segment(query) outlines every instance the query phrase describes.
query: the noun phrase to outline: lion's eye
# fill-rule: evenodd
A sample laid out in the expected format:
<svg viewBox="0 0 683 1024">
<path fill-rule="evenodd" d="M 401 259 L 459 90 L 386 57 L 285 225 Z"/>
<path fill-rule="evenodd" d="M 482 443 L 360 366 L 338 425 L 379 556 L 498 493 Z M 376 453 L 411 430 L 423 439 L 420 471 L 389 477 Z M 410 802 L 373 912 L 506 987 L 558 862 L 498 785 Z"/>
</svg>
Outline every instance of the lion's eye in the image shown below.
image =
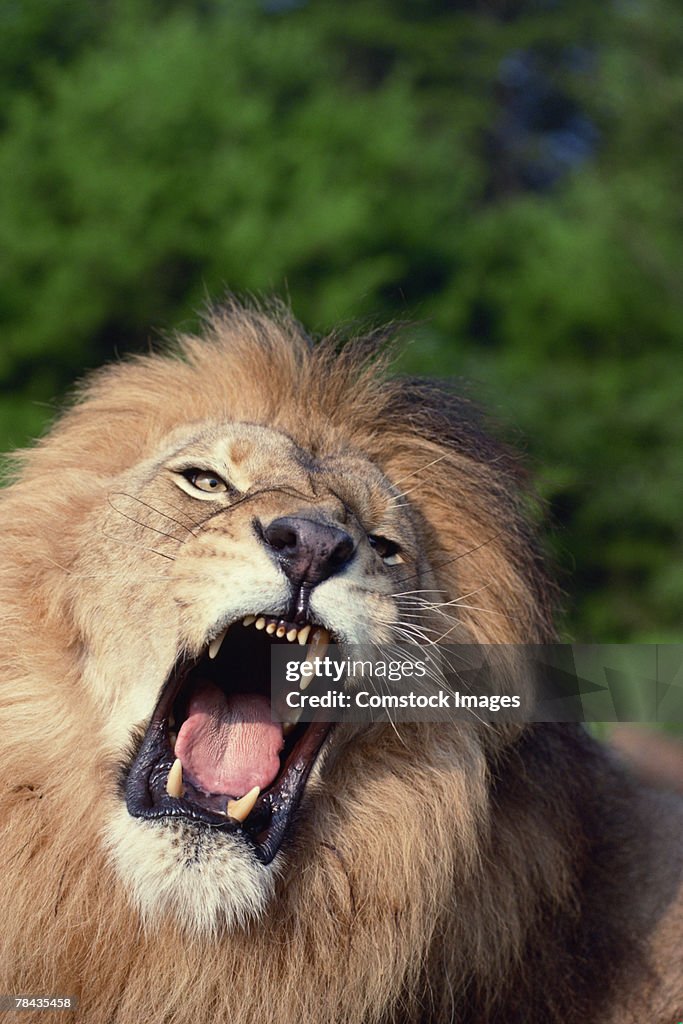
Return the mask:
<svg viewBox="0 0 683 1024">
<path fill-rule="evenodd" d="M 216 474 L 210 471 L 193 468 L 184 471 L 182 475 L 197 489 L 207 493 L 217 493 L 226 492 L 228 489 L 226 482 Z"/>
<path fill-rule="evenodd" d="M 383 560 L 386 565 L 396 565 L 401 564 L 405 561 L 402 556 L 400 547 L 397 543 L 379 535 L 369 535 L 368 539 L 371 546 Z"/>
</svg>

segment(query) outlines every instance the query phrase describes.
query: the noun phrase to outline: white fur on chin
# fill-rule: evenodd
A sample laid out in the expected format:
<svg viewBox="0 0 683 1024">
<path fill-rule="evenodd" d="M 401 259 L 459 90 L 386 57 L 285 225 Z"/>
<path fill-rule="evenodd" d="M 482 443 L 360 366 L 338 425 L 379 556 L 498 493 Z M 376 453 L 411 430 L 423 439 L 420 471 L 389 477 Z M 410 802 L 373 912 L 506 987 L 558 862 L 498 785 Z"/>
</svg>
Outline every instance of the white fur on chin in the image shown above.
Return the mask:
<svg viewBox="0 0 683 1024">
<path fill-rule="evenodd" d="M 118 874 L 136 906 L 147 931 L 157 928 L 165 917 L 172 916 L 184 931 L 199 936 L 215 935 L 221 930 L 243 927 L 262 914 L 273 893 L 277 872 L 276 860 L 268 865 L 261 864 L 238 837 L 223 833 L 215 835 L 180 821 L 152 821 L 131 817 L 123 805 L 106 822 L 105 841 Z"/>
</svg>

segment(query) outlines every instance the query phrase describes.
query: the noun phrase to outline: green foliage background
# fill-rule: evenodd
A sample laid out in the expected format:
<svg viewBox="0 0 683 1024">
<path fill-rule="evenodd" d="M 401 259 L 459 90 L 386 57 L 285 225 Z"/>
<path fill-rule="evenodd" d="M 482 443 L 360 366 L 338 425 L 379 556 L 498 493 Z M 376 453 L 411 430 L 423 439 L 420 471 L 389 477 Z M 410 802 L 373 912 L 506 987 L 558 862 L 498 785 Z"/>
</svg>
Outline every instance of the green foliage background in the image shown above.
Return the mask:
<svg viewBox="0 0 683 1024">
<path fill-rule="evenodd" d="M 680 641 L 683 618 L 683 192 L 683 12 L 657 0 L 602 5 L 585 0 L 451 3 L 434 0 L 312 0 L 301 4 L 229 0 L 25 1 L 0 8 L 0 378 L 0 444 L 11 449 L 43 429 L 67 385 L 84 370 L 176 327 L 193 327 L 206 300 L 229 289 L 288 296 L 298 317 L 316 332 L 356 317 L 416 319 L 401 365 L 410 371 L 468 377 L 518 443 L 523 438 L 549 511 L 547 535 L 567 593 L 566 635 L 584 641 Z M 551 88 L 581 109 L 600 132 L 594 153 L 545 191 L 522 188 L 511 161 L 492 146 L 501 117 L 500 61 L 517 52 L 532 52 Z M 571 74 L 560 57 L 570 47 L 581 47 L 594 57 Z M 539 137 L 520 140 L 516 161 L 534 160 Z"/>
</svg>

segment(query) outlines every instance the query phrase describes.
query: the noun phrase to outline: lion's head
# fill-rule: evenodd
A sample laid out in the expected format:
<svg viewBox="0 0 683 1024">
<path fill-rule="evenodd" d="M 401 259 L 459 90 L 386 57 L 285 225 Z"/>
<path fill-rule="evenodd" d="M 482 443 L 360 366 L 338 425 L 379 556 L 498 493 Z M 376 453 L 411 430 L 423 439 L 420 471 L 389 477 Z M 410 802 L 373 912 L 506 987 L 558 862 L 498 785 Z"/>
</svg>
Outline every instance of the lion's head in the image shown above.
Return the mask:
<svg viewBox="0 0 683 1024">
<path fill-rule="evenodd" d="M 266 682 L 270 642 L 316 644 L 442 638 L 490 643 L 543 641 L 549 631 L 542 576 L 527 525 L 522 480 L 508 452 L 484 436 L 468 403 L 437 386 L 388 378 L 371 342 L 312 344 L 291 318 L 232 307 L 213 317 L 204 338 L 182 337 L 173 352 L 136 358 L 96 374 L 50 434 L 24 457 L 16 482 L 3 494 L 2 771 L 9 788 L 2 801 L 3 852 L 12 890 L 3 957 L 21 983 L 79 990 L 90 1021 L 108 1020 L 106 1002 L 117 1001 L 116 1021 L 140 1020 L 139 1000 L 151 1000 L 153 1020 L 218 1019 L 227 1004 L 233 1020 L 360 1020 L 419 1003 L 458 944 L 458 913 L 474 899 L 468 881 L 481 870 L 479 847 L 489 828 L 488 772 L 508 734 L 471 725 L 277 726 L 271 720 Z M 479 937 L 467 936 L 470 962 L 489 961 L 484 922 Z M 504 910 L 504 882 L 495 905 L 479 908 L 482 922 Z"/>
</svg>

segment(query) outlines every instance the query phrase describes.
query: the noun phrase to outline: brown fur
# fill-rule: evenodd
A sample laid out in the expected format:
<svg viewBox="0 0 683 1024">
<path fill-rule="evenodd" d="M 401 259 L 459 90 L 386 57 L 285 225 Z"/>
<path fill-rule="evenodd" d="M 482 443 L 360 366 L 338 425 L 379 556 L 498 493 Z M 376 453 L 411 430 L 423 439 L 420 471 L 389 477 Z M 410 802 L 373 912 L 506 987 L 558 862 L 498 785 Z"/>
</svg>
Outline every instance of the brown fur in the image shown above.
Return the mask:
<svg viewBox="0 0 683 1024">
<path fill-rule="evenodd" d="M 510 454 L 482 434 L 467 403 L 429 385 L 388 380 L 363 341 L 340 349 L 334 338 L 314 348 L 291 318 L 233 307 L 214 317 L 204 339 L 180 338 L 177 354 L 144 356 L 104 370 L 85 385 L 77 403 L 23 460 L 16 481 L 3 495 L 0 756 L 4 909 L 0 940 L 0 992 L 79 995 L 77 1020 L 94 1024 L 214 1024 L 303 1024 L 441 1021 L 481 1024 L 672 1023 L 681 1012 L 680 942 L 680 806 L 632 782 L 577 726 L 534 726 L 519 732 L 461 724 L 385 726 L 339 734 L 320 774 L 310 783 L 276 892 L 264 915 L 241 929 L 191 937 L 166 916 L 145 929 L 103 844 L 103 816 L 120 803 L 121 752 L 108 743 L 107 708 L 82 683 L 82 661 L 105 617 L 79 571 L 85 528 L 116 486 L 117 476 L 154 452 L 172 430 L 198 421 L 244 421 L 277 427 L 314 455 L 361 452 L 409 494 L 424 558 L 450 599 L 484 590 L 461 612 L 464 629 L 479 642 L 540 642 L 551 636 L 548 591 L 528 527 L 523 481 Z M 142 624 L 114 597 L 106 610 L 133 634 L 155 627 L 153 603 Z M 102 552 L 114 542 L 103 535 L 86 541 Z"/>
</svg>

